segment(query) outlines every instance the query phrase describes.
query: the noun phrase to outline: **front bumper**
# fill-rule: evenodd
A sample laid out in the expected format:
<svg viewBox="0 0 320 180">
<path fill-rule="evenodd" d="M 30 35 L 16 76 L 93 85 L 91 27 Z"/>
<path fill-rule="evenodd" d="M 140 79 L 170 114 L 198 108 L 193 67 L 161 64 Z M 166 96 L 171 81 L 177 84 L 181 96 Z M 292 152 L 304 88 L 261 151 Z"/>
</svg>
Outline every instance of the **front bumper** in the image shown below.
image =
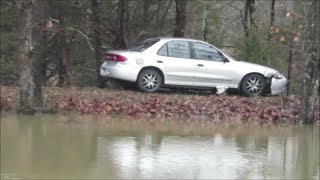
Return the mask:
<svg viewBox="0 0 320 180">
<path fill-rule="evenodd" d="M 277 95 L 285 91 L 286 91 L 288 83 L 288 81 L 285 77 L 281 79 L 272 78 L 271 81 L 270 89 L 271 91 L 271 95 Z"/>
</svg>

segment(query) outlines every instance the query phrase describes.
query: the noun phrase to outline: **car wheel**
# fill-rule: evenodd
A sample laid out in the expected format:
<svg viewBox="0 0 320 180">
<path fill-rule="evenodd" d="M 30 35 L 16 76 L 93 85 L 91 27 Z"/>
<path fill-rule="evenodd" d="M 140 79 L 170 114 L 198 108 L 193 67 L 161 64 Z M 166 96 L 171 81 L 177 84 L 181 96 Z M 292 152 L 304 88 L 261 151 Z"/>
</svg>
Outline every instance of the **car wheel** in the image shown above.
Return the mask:
<svg viewBox="0 0 320 180">
<path fill-rule="evenodd" d="M 262 75 L 258 74 L 250 74 L 246 76 L 242 79 L 241 86 L 242 94 L 249 97 L 254 96 L 258 96 L 263 94 L 265 90 L 266 84 L 265 78 Z"/>
<path fill-rule="evenodd" d="M 137 85 L 140 90 L 144 92 L 154 92 L 158 90 L 162 85 L 162 78 L 160 74 L 157 71 L 149 69 L 150 70 L 145 70 L 140 73 L 138 77 Z"/>
</svg>

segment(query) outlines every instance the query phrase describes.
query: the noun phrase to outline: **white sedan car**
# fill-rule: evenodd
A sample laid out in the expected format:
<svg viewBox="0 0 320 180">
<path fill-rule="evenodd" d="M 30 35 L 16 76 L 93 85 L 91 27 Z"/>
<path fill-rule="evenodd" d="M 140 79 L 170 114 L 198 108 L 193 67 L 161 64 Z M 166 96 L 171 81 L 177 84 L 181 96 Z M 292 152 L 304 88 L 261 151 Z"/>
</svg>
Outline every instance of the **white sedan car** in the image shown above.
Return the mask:
<svg viewBox="0 0 320 180">
<path fill-rule="evenodd" d="M 285 90 L 288 80 L 276 70 L 260 65 L 236 60 L 209 43 L 198 40 L 182 38 L 160 37 L 162 38 L 153 38 L 147 39 L 127 50 L 120 50 L 108 51 L 105 55 L 105 62 L 101 65 L 100 70 L 101 76 L 136 83 L 138 88 L 145 92 L 154 92 L 158 90 L 162 87 L 188 87 L 213 88 L 238 89 L 244 96 L 254 96 L 266 94 L 278 95 Z"/>
</svg>

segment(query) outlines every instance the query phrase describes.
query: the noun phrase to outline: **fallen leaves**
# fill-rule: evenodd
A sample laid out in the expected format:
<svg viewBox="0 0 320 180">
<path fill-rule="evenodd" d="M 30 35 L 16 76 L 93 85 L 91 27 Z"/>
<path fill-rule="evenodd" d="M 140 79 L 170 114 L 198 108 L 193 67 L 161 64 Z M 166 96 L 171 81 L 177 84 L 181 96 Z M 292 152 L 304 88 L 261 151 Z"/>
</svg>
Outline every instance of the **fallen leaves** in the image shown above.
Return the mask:
<svg viewBox="0 0 320 180">
<path fill-rule="evenodd" d="M 173 93 L 164 91 L 156 94 L 147 94 L 133 91 L 111 90 L 104 90 L 93 88 L 70 88 L 66 89 L 60 88 L 46 88 L 45 91 L 47 95 L 47 102 L 51 108 L 57 111 L 70 111 L 88 114 L 97 114 L 109 116 L 118 115 L 137 118 L 159 118 L 182 119 L 200 119 L 217 122 L 218 121 L 226 121 L 230 122 L 237 121 L 281 122 L 287 122 L 298 123 L 300 111 L 299 113 L 300 102 L 298 98 L 294 96 L 262 97 L 256 97 L 250 98 L 238 96 L 219 96 L 209 93 L 198 94 L 194 93 L 182 94 Z M 16 89 L 12 87 L 1 87 L 1 111 L 7 111 L 13 109 L 15 102 L 12 100 Z M 319 124 L 319 105 L 317 105 L 316 113 L 316 120 Z"/>
</svg>

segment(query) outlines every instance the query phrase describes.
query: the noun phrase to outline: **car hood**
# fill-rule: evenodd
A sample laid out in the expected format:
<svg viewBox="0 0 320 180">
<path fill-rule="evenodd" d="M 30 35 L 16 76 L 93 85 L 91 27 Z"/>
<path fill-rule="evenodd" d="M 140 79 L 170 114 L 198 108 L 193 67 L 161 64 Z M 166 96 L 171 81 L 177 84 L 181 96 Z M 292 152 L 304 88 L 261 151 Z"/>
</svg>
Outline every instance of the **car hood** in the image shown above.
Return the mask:
<svg viewBox="0 0 320 180">
<path fill-rule="evenodd" d="M 244 70 L 248 70 L 252 72 L 253 71 L 259 72 L 265 75 L 266 76 L 271 76 L 276 73 L 278 72 L 278 71 L 272 68 L 258 64 L 242 61 L 236 61 L 238 67 Z"/>
</svg>

